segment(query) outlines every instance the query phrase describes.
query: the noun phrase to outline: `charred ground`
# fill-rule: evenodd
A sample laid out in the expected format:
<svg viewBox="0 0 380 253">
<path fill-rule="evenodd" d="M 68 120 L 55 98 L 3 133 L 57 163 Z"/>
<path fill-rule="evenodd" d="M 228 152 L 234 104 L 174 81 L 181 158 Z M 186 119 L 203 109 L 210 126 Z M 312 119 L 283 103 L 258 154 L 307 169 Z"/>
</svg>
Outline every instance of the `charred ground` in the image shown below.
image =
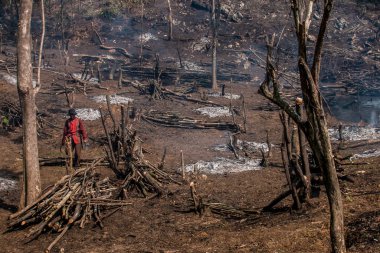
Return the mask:
<svg viewBox="0 0 380 253">
<path fill-rule="evenodd" d="M 124 74 L 123 88 L 118 88 L 117 71 L 114 80 L 106 80 L 101 84 L 109 90 L 94 88 L 87 90 L 87 95 L 75 93 L 75 108 L 98 108 L 100 104 L 95 102 L 91 97 L 104 94 L 125 96 L 134 99 L 133 107 L 146 111 L 153 109 L 196 118 L 210 119 L 193 112 L 202 105 L 183 100 L 173 99 L 153 100 L 131 86 L 138 81 L 143 83 L 153 78 L 156 53 L 159 54 L 162 81 L 167 88 L 180 91 L 192 89 L 192 96 L 198 99 L 210 87 L 210 53 L 208 49 L 209 29 L 208 12 L 191 8 L 191 1 L 172 1 L 175 24 L 173 41 L 167 41 L 166 1 L 147 2 L 142 19 L 140 7 L 131 5 L 122 11 L 117 5 L 104 3 L 91 4 L 87 2 L 67 4 L 64 22 L 65 26 L 64 36 L 69 43 L 69 66 L 64 66 L 64 53 L 58 48 L 62 35 L 60 28 L 59 5 L 52 1 L 51 6 L 47 6 L 47 31 L 45 59 L 46 71 L 42 72 L 43 87 L 37 98 L 37 103 L 44 125 L 40 132 L 39 147 L 40 157 L 61 157 L 59 151 L 61 131 L 68 107 L 63 94 L 57 95 L 70 73 L 79 73 L 83 68 L 83 58 L 73 55 L 78 54 L 111 56 L 119 61 Z M 223 252 L 329 252 L 328 204 L 323 189 L 320 197 L 312 199 L 311 205 L 298 212 L 289 210 L 290 200 L 280 204 L 276 213 L 266 213 L 241 220 L 230 219 L 207 212 L 203 217 L 182 211 L 191 203 L 188 184 L 168 186 L 171 193 L 161 198 L 150 199 L 132 198 L 133 206 L 125 208 L 106 219 L 104 229 L 89 226 L 82 230 L 76 227 L 69 231 L 56 247 L 55 252 L 62 247 L 68 252 Z M 247 133 L 238 135 L 241 140 L 265 142 L 268 129 L 271 142 L 278 145 L 281 141 L 281 129 L 277 109 L 256 93 L 264 72 L 260 66 L 264 65 L 260 58 L 265 59 L 265 36 L 274 32 L 278 34 L 284 31 L 280 45 L 282 57 L 279 64 L 292 72 L 283 85 L 290 100 L 297 96 L 297 90 L 287 86 L 296 78 L 296 52 L 290 10 L 286 2 L 274 4 L 268 1 L 227 1 L 232 14 L 221 18 L 218 57 L 220 85 L 225 84 L 227 93 L 243 94 L 247 108 Z M 330 22 L 324 58 L 322 78 L 326 99 L 332 110 L 331 127 L 336 126 L 339 120 L 370 121 L 365 108 L 353 113 L 342 111 L 343 106 L 360 107 L 360 97 L 378 94 L 379 44 L 378 40 L 379 22 L 378 18 L 379 6 L 369 1 L 340 1 L 336 3 L 334 15 Z M 379 193 L 380 180 L 379 157 L 364 159 L 367 165 L 344 166 L 344 173 L 354 179 L 354 183 L 343 181 L 341 185 L 343 191 L 349 252 L 378 252 L 380 238 Z M 261 209 L 286 188 L 286 181 L 282 171 L 279 149 L 274 148 L 274 156 L 269 160 L 270 167 L 260 170 L 236 173 L 212 174 L 197 179 L 197 190 L 206 202 L 215 202 L 241 208 Z M 180 166 L 180 150 L 184 151 L 186 164 L 221 157 L 233 158 L 233 153 L 213 150 L 215 145 L 228 143 L 230 132 L 213 129 L 207 130 L 171 128 L 154 125 L 142 120 L 132 122 L 146 149 L 145 158 L 154 163 L 159 163 L 165 147 L 167 151 L 165 170 L 180 179 L 177 170 Z M 16 127 L 9 131 L 1 130 L 0 141 L 0 177 L 16 180 L 22 173 L 22 130 Z M 28 244 L 22 244 L 25 232 L 18 231 L 0 235 L 1 252 L 42 252 L 57 235 L 46 234 Z M 0 57 L 0 74 L 15 74 L 15 29 L 11 14 L 4 13 L 1 19 L 3 39 L 3 51 Z M 17 208 L 19 195 L 17 188 L 1 189 L 0 222 L 2 228 L 6 227 L 8 215 Z M 104 154 L 99 144 L 104 138 L 100 120 L 85 121 L 91 140 L 91 149 L 85 152 L 86 158 L 94 158 Z M 43 166 L 41 172 L 44 187 L 53 183 L 65 174 L 65 168 L 61 166 L 49 167 Z M 16 87 L 9 84 L 3 75 L 0 81 L 1 100 L 18 104 Z M 349 142 L 347 146 L 358 146 L 341 151 L 344 156 L 379 147 L 367 142 Z M 240 111 L 242 102 L 221 97 L 208 97 L 212 101 Z M 106 46 L 125 48 L 131 56 L 127 58 L 114 51 L 100 49 L 96 30 Z M 38 9 L 36 5 L 33 30 L 34 36 L 38 37 L 40 27 Z M 108 78 L 112 63 L 105 61 L 101 66 L 103 76 Z M 99 173 L 113 177 L 112 172 L 106 168 L 99 168 Z M 143 43 L 141 60 L 141 33 L 152 39 Z M 312 22 L 315 33 L 318 20 L 317 14 Z M 231 117 L 221 117 L 219 121 L 232 121 Z M 259 158 L 261 154 L 257 151 L 249 155 Z M 113 105 L 113 110 L 118 113 L 120 106 Z M 237 114 L 236 118 L 241 125 L 241 117 Z"/>
</svg>

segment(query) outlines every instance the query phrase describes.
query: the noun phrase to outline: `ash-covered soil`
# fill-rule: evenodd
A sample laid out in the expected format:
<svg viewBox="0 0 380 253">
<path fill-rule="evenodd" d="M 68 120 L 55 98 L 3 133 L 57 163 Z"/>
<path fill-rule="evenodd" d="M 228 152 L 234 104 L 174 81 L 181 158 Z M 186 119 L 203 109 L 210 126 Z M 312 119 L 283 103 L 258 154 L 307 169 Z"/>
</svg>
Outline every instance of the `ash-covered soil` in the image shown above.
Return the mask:
<svg viewBox="0 0 380 253">
<path fill-rule="evenodd" d="M 152 110 L 212 122 L 236 122 L 243 126 L 243 97 L 247 118 L 246 133 L 237 134 L 240 145 L 249 147 L 248 159 L 261 159 L 260 147 L 265 144 L 268 131 L 273 153 L 267 168 L 252 166 L 255 170 L 242 171 L 243 165 L 236 164 L 231 170 L 238 171 L 213 174 L 211 170 L 199 170 L 198 174 L 187 173 L 196 183 L 197 193 L 208 203 L 221 203 L 238 208 L 259 210 L 281 193 L 287 190 L 279 146 L 282 138 L 278 109 L 256 92 L 264 76 L 265 36 L 275 33 L 281 34 L 279 67 L 288 73 L 283 80 L 285 95 L 292 101 L 300 92 L 289 85 L 297 87 L 296 56 L 297 51 L 289 6 L 286 1 L 224 1 L 231 10 L 230 16 L 222 16 L 219 34 L 218 65 L 219 86 L 225 85 L 227 96 L 216 96 L 210 89 L 211 63 L 209 15 L 206 11 L 193 8 L 190 1 L 172 1 L 174 24 L 174 40 L 167 41 L 167 1 L 152 1 L 144 6 L 143 19 L 140 6 L 114 10 L 111 5 L 84 1 L 67 5 L 65 38 L 69 41 L 69 65 L 64 65 L 64 53 L 60 48 L 61 33 L 57 25 L 59 6 L 54 1 L 47 13 L 48 28 L 42 74 L 42 88 L 37 97 L 37 106 L 43 122 L 39 135 L 39 156 L 46 158 L 63 157 L 59 150 L 63 125 L 68 107 L 63 90 L 65 82 L 69 88 L 75 86 L 69 73 L 81 75 L 85 62 L 100 61 L 99 68 L 103 78 L 100 89 L 95 74 L 85 93 L 80 89 L 76 90 L 74 107 L 80 110 L 90 137 L 90 148 L 84 151 L 84 157 L 89 159 L 105 155 L 101 145 L 105 138 L 98 112 L 99 105 L 106 109 L 105 95 L 111 95 L 111 106 L 115 115 L 120 115 L 120 105 L 129 101 L 138 115 Z M 129 198 L 133 205 L 124 208 L 104 220 L 104 229 L 91 224 L 82 229 L 74 226 L 54 248 L 53 252 L 181 252 L 329 252 L 329 210 L 324 188 L 302 211 L 292 211 L 290 198 L 278 205 L 276 212 L 264 213 L 243 219 L 231 219 L 207 212 L 202 217 L 191 212 L 184 212 L 191 204 L 189 185 L 185 181 L 182 185 L 169 185 L 170 194 L 154 199 Z M 379 244 L 380 175 L 377 136 L 378 108 L 362 105 L 378 96 L 379 40 L 379 6 L 365 1 L 337 1 L 329 25 L 322 69 L 322 91 L 331 110 L 330 125 L 334 139 L 339 121 L 349 127 L 345 128 L 346 149 L 341 151 L 342 155 L 353 155 L 352 162 L 362 164 L 344 166 L 344 174 L 350 176 L 355 182 L 342 181 L 348 252 L 378 252 Z M 213 129 L 188 129 L 162 126 L 145 121 L 131 118 L 130 122 L 143 142 L 145 158 L 155 164 L 159 163 L 166 147 L 165 170 L 181 181 L 181 150 L 187 166 L 203 161 L 209 162 L 222 159 L 235 160 L 234 154 L 227 147 L 232 131 Z M 20 127 L 14 127 L 9 130 L 0 129 L 0 227 L 5 230 L 8 216 L 17 209 L 19 198 L 19 178 L 22 173 L 22 132 Z M 6 103 L 18 104 L 17 90 L 11 77 L 16 75 L 14 30 L 9 15 L 4 14 L 0 19 L 3 31 L 3 51 L 0 55 L 0 106 Z M 206 105 L 172 97 L 155 100 L 135 88 L 140 83 L 147 84 L 155 75 L 156 57 L 159 58 L 160 77 L 165 88 L 179 93 L 188 91 L 192 98 L 199 99 L 207 96 L 208 100 L 223 106 L 216 117 L 201 113 Z M 58 234 L 44 234 L 28 244 L 23 244 L 26 229 L 0 235 L 0 252 L 42 252 Z M 41 166 L 43 189 L 65 175 L 65 166 Z M 125 48 L 130 56 L 126 57 L 119 51 L 100 49 L 96 30 L 105 46 Z M 318 2 L 310 33 L 316 35 L 321 8 Z M 34 38 L 39 36 L 38 8 L 35 8 L 33 31 Z M 98 167 L 98 172 L 105 176 L 115 177 L 107 167 Z M 119 68 L 123 70 L 123 86 L 118 88 Z M 222 113 L 224 108 L 231 108 L 234 114 Z"/>
</svg>

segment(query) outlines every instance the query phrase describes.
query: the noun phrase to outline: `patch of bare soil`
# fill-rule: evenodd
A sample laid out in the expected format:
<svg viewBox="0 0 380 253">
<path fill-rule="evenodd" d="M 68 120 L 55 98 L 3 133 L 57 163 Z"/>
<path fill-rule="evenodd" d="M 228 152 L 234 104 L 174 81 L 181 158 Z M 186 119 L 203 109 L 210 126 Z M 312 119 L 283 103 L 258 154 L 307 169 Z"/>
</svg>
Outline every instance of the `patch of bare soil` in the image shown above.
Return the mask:
<svg viewBox="0 0 380 253">
<path fill-rule="evenodd" d="M 295 54 L 289 9 L 283 2 L 276 4 L 263 1 L 226 1 L 244 17 L 236 23 L 225 17 L 221 22 L 219 62 L 219 82 L 226 85 L 226 93 L 245 96 L 235 99 L 212 94 L 208 89 L 210 85 L 210 53 L 207 49 L 208 12 L 191 8 L 190 1 L 173 1 L 175 41 L 166 41 L 166 1 L 147 4 L 142 25 L 140 8 L 130 8 L 127 14 L 107 20 L 99 18 L 99 10 L 93 14 L 89 4 L 81 19 L 74 10 L 70 17 L 76 21 L 71 35 L 70 64 L 64 67 L 54 28 L 48 36 L 45 57 L 46 66 L 42 73 L 43 86 L 37 97 L 37 106 L 44 122 L 39 134 L 39 157 L 54 158 L 65 156 L 59 150 L 63 126 L 68 108 L 65 96 L 62 92 L 64 83 L 69 87 L 76 87 L 74 107 L 79 109 L 106 110 L 106 101 L 97 96 L 111 95 L 111 108 L 115 115 L 120 115 L 120 105 L 117 101 L 131 101 L 129 122 L 135 128 L 144 148 L 144 158 L 154 164 L 159 164 L 165 149 L 167 153 L 164 170 L 183 183 L 182 185 L 168 185 L 168 193 L 159 198 L 128 198 L 134 205 L 125 207 L 104 220 L 104 229 L 89 224 L 83 229 L 74 226 L 55 246 L 52 252 L 149 252 L 329 252 L 329 207 L 323 186 L 320 194 L 300 211 L 291 210 L 291 198 L 281 202 L 273 212 L 259 212 L 238 219 L 212 213 L 209 209 L 201 216 L 188 211 L 192 204 L 189 186 L 181 177 L 181 150 L 186 166 L 201 161 L 211 161 L 219 157 L 235 159 L 231 150 L 214 148 L 229 143 L 232 132 L 214 128 L 206 129 L 182 128 L 149 122 L 138 116 L 152 110 L 206 122 L 222 123 L 235 121 L 243 127 L 243 97 L 247 116 L 247 132 L 238 134 L 237 139 L 247 142 L 266 143 L 266 130 L 274 147 L 268 168 L 234 173 L 213 174 L 202 171 L 197 174 L 189 173 L 189 177 L 196 182 L 197 192 L 205 203 L 220 203 L 240 209 L 260 210 L 287 188 L 279 146 L 282 136 L 278 109 L 256 93 L 263 74 L 260 60 L 250 49 L 264 58 L 264 36 L 275 31 L 280 32 L 285 27 L 283 51 L 291 56 L 283 59 L 283 63 L 293 63 Z M 354 182 L 341 181 L 343 195 L 348 252 L 378 252 L 380 245 L 380 181 L 379 156 L 352 160 L 369 164 L 344 166 L 344 174 L 350 176 Z M 22 173 L 22 128 L 12 127 L 7 131 L 0 128 L 0 180 L 5 179 L 16 183 L 4 188 L 0 187 L 0 229 L 4 232 L 9 214 L 16 211 L 19 200 L 19 178 Z M 233 113 L 212 118 L 198 113 L 197 109 L 209 106 L 173 96 L 155 100 L 136 87 L 154 77 L 156 53 L 159 53 L 161 76 L 163 87 L 200 101 L 209 93 L 208 100 L 230 109 Z M 361 27 L 346 33 L 340 17 L 344 17 L 350 27 L 354 29 L 354 14 L 361 11 L 360 20 L 369 20 L 378 10 L 378 6 L 340 1 L 330 25 L 329 51 L 339 37 L 337 44 L 347 46 L 352 31 L 365 32 Z M 44 233 L 37 240 L 24 244 L 27 229 L 0 234 L 0 252 L 43 252 L 58 234 Z M 68 74 L 81 73 L 85 61 L 98 60 L 98 56 L 107 56 L 100 66 L 103 80 L 100 86 L 89 84 L 85 94 L 82 85 L 76 84 Z M 90 148 L 84 151 L 84 158 L 93 159 L 104 155 L 103 146 L 105 137 L 100 119 L 92 116 L 84 121 L 90 137 Z M 378 142 L 347 140 L 342 155 L 361 154 L 365 151 L 380 149 Z M 43 189 L 52 184 L 66 174 L 65 166 L 41 166 L 41 174 Z M 16 87 L 0 77 L 1 103 L 6 100 L 18 104 Z M 6 40 L 6 53 L 0 54 L 0 73 L 6 73 L 3 62 L 15 63 L 14 41 Z M 125 47 L 132 56 L 128 58 L 112 50 L 99 49 L 92 26 L 97 30 L 107 46 Z M 123 86 L 118 87 L 118 71 L 109 79 L 113 66 L 108 56 L 118 58 L 116 69 L 123 69 Z M 96 169 L 102 176 L 116 177 L 109 168 L 100 166 Z M 246 155 L 253 159 L 261 159 L 260 151 L 256 149 Z M 285 85 L 285 91 L 292 100 L 298 93 Z M 343 57 L 344 52 L 338 50 L 328 59 Z M 331 116 L 330 121 L 332 129 L 340 119 Z M 53 6 L 47 20 L 54 21 L 55 10 Z M 329 76 L 330 62 L 326 62 L 324 75 Z M 360 34 L 362 44 L 372 36 Z M 365 68 L 377 67 L 369 61 L 364 64 Z M 140 44 L 140 34 L 145 34 L 142 48 Z M 14 76 L 13 64 L 7 67 Z M 142 65 L 139 57 L 141 48 L 143 53 Z M 77 57 L 73 54 L 86 54 L 86 57 Z M 354 57 L 362 57 L 360 49 Z M 378 50 L 378 44 L 374 43 L 373 50 Z M 332 97 L 330 103 L 339 103 Z M 359 6 L 366 6 L 365 13 Z M 187 65 L 179 69 L 181 62 Z"/>
</svg>

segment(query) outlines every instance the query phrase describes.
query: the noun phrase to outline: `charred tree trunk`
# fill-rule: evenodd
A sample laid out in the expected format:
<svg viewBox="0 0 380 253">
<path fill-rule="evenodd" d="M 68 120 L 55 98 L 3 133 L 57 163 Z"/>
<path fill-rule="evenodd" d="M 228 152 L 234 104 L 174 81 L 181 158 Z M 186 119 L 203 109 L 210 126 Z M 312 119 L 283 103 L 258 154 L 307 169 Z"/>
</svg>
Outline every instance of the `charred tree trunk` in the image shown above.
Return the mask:
<svg viewBox="0 0 380 253">
<path fill-rule="evenodd" d="M 304 133 L 322 171 L 330 208 L 330 226 L 331 246 L 334 253 L 346 253 L 344 237 L 343 206 L 330 140 L 328 133 L 327 122 L 319 89 L 319 77 L 324 37 L 326 32 L 327 25 L 332 7 L 333 0 L 324 0 L 324 10 L 314 51 L 312 66 L 310 69 L 307 61 L 307 46 L 306 48 L 308 29 L 310 25 L 313 0 L 306 1 L 292 0 L 291 2 L 298 42 L 299 52 L 299 60 L 298 64 L 302 91 L 307 119 L 304 121 L 298 113 L 281 97 L 280 88 L 277 71 L 274 67 L 272 53 L 274 46 L 274 37 L 268 43 L 268 48 L 266 77 L 260 88 L 261 94 L 283 109 L 294 121 Z"/>
<path fill-rule="evenodd" d="M 22 195 L 21 199 L 24 200 L 19 204 L 23 207 L 33 202 L 41 192 L 40 173 L 39 166 L 37 142 L 37 132 L 36 113 L 35 96 L 38 91 L 38 87 L 33 87 L 32 78 L 31 49 L 31 38 L 30 31 L 32 8 L 32 0 L 21 0 L 20 5 L 18 32 L 17 53 L 17 84 L 20 102 L 23 112 L 22 116 L 23 118 L 23 177 Z"/>
</svg>

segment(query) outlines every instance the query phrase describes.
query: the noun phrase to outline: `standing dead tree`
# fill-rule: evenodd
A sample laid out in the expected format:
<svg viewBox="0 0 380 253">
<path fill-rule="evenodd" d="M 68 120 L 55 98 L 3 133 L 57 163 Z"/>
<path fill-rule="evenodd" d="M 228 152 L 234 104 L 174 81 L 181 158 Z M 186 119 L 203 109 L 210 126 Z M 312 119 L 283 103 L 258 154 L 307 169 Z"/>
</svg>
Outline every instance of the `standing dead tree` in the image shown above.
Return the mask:
<svg viewBox="0 0 380 253">
<path fill-rule="evenodd" d="M 217 36 L 219 23 L 220 15 L 220 1 L 218 0 L 210 0 L 211 2 L 211 20 L 212 40 L 212 90 L 217 90 L 218 87 L 217 82 L 217 63 L 216 59 L 217 47 Z"/>
<path fill-rule="evenodd" d="M 330 231 L 332 251 L 336 253 L 342 253 L 346 252 L 344 237 L 343 208 L 342 199 L 331 146 L 330 139 L 328 134 L 327 121 L 323 106 L 322 98 L 319 89 L 319 77 L 320 73 L 323 44 L 328 22 L 332 8 L 333 0 L 324 0 L 323 9 L 323 14 L 310 68 L 309 64 L 307 50 L 307 40 L 308 30 L 310 25 L 314 1 L 290 0 L 293 14 L 298 43 L 298 64 L 301 87 L 306 115 L 304 121 L 297 111 L 281 96 L 278 72 L 274 64 L 274 41 L 275 37 L 267 41 L 267 53 L 266 76 L 260 87 L 260 93 L 265 97 L 277 105 L 286 112 L 303 132 L 316 159 L 318 165 L 322 171 L 330 208 Z"/>
<path fill-rule="evenodd" d="M 45 14 L 44 1 L 42 0 L 40 2 L 42 27 L 42 31 L 41 34 L 39 51 L 38 60 L 37 79 L 37 83 L 40 84 L 41 80 L 40 76 L 41 70 L 42 59 L 44 42 L 45 32 Z"/>
<path fill-rule="evenodd" d="M 32 0 L 21 0 L 20 5 L 17 50 L 17 85 L 22 112 L 23 132 L 23 188 L 21 196 L 20 206 L 23 207 L 31 203 L 37 198 L 41 191 L 40 172 L 39 167 L 37 142 L 37 125 L 36 114 L 37 110 L 35 102 L 35 97 L 39 90 L 39 83 L 33 88 L 32 75 L 31 52 L 31 37 L 30 30 L 31 26 Z"/>
<path fill-rule="evenodd" d="M 171 0 L 167 0 L 168 6 L 168 22 L 169 26 L 168 31 L 168 39 L 169 41 L 173 39 L 173 20 L 172 15 Z"/>
</svg>

